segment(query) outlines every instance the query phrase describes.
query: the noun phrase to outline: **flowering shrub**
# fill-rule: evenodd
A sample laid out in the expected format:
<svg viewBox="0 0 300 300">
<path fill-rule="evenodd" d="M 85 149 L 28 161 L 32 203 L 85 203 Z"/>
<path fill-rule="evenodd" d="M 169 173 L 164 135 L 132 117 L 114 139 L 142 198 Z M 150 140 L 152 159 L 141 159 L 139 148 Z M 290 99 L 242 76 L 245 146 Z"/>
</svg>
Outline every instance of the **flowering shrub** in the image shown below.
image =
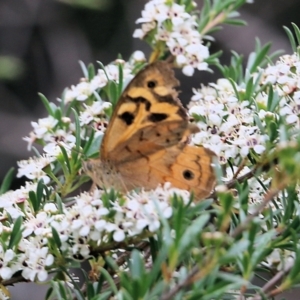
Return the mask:
<svg viewBox="0 0 300 300">
<path fill-rule="evenodd" d="M 215 169 L 218 180 L 216 188 L 208 199 L 196 204 L 189 192 L 175 188 L 166 183 L 149 192 L 141 189 L 124 194 L 109 188 L 103 190 L 96 188 L 89 192 L 81 192 L 89 179 L 81 170 L 82 161 L 99 155 L 99 147 L 112 111 L 124 87 L 147 61 L 142 51 L 135 51 L 128 61 L 118 59 L 106 66 L 95 67 L 82 65 L 84 76 L 77 85 L 67 88 L 59 102 L 50 102 L 41 95 L 49 116 L 32 123 L 33 130 L 24 139 L 36 153 L 35 157 L 18 162 L 18 177 L 27 176 L 26 186 L 14 191 L 8 190 L 12 173 L 8 174 L 1 187 L 0 204 L 0 261 L 1 299 L 8 299 L 7 286 L 23 280 L 50 284 L 47 299 L 199 299 L 267 299 L 299 284 L 300 253 L 298 233 L 300 229 L 299 214 L 300 134 L 300 51 L 291 31 L 286 30 L 294 49 L 294 54 L 277 57 L 269 52 L 270 45 L 261 46 L 257 41 L 256 49 L 250 56 L 245 71 L 242 66 L 242 58 L 235 54 L 229 67 L 221 65 L 218 60 L 220 53 L 210 54 L 209 47 L 210 33 L 223 23 L 244 24 L 235 18 L 239 7 L 250 1 L 242 0 L 224 0 L 206 1 L 199 15 L 195 3 L 189 0 L 151 0 L 146 4 L 133 36 L 147 42 L 153 50 L 149 61 L 169 59 L 188 76 L 192 76 L 195 69 L 208 71 L 210 65 L 218 66 L 223 76 L 218 82 L 192 89 L 194 93 L 187 110 L 201 131 L 192 137 L 192 143 L 210 148 L 216 153 L 219 161 Z M 90 271 L 82 270 L 86 279 L 82 288 L 71 275 L 69 269 L 86 260 L 90 262 Z M 253 285 L 253 278 L 262 270 L 271 277 L 262 287 Z M 44 146 L 41 154 L 33 147 L 36 143 Z M 300 36 L 298 27 L 294 26 L 296 37 Z"/>
</svg>

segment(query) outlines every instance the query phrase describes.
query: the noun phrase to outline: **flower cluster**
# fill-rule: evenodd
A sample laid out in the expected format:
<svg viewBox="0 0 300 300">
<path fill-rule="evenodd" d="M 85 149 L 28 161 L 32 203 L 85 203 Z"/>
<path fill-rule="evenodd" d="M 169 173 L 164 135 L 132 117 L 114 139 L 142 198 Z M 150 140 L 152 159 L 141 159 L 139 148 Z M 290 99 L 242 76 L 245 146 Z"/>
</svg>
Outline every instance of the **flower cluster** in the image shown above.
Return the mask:
<svg viewBox="0 0 300 300">
<path fill-rule="evenodd" d="M 299 132 L 300 126 L 300 62 L 299 55 L 295 53 L 292 55 L 285 55 L 279 58 L 275 65 L 270 65 L 265 69 L 261 69 L 259 74 L 252 74 L 255 80 L 259 79 L 259 87 L 264 87 L 263 91 L 257 92 L 255 99 L 247 99 L 243 100 L 239 99 L 236 93 L 244 94 L 245 90 L 243 85 L 235 84 L 226 79 L 219 79 L 216 84 L 211 84 L 208 86 L 203 86 L 199 89 L 194 89 L 194 94 L 189 105 L 189 113 L 194 116 L 198 126 L 202 130 L 193 137 L 193 143 L 203 145 L 209 148 L 218 155 L 220 163 L 226 165 L 229 159 L 235 170 L 250 153 L 260 155 L 266 150 L 269 137 L 266 132 L 262 132 L 260 128 L 257 124 L 257 119 L 265 128 L 267 125 L 267 120 L 277 120 L 282 119 L 292 128 L 291 134 Z M 265 193 L 265 189 L 269 187 L 271 180 L 270 178 L 260 178 L 260 182 L 255 179 L 249 180 L 249 203 L 257 204 L 263 200 Z M 271 105 L 268 102 L 268 90 L 271 86 L 278 97 L 278 101 Z M 227 169 L 224 174 L 229 181 L 235 175 Z M 247 166 L 245 167 L 240 174 L 246 173 Z M 280 200 L 276 207 L 281 207 Z"/>
<path fill-rule="evenodd" d="M 253 177 L 253 178 L 248 179 L 248 185 L 249 189 L 248 198 L 248 211 L 250 214 L 256 211 L 257 205 L 263 202 L 265 196 L 266 190 L 269 186 L 271 181 L 270 177 L 266 177 L 264 175 L 260 175 L 258 179 Z M 238 173 L 239 177 L 248 174 L 252 170 L 246 166 L 239 170 L 237 166 L 231 167 L 233 168 L 227 167 L 225 172 L 226 176 L 222 179 L 226 184 Z M 273 203 L 271 203 L 267 206 L 275 210 L 278 207 L 282 208 L 281 202 L 275 200 L 276 203 L 276 208 Z M 238 195 L 237 190 L 233 189 L 232 194 L 237 197 Z M 234 206 L 239 209 L 239 202 L 237 201 Z"/>
<path fill-rule="evenodd" d="M 11 278 L 17 271 L 22 270 L 22 276 L 31 281 L 37 280 L 44 281 L 48 278 L 48 267 L 55 265 L 53 247 L 49 247 L 49 240 L 52 236 L 52 227 L 57 231 L 61 244 L 60 249 L 65 257 L 78 257 L 87 258 L 93 248 L 114 242 L 121 242 L 137 236 L 147 229 L 151 236 L 160 226 L 160 218 L 171 218 L 172 210 L 169 200 L 175 193 L 181 196 L 185 202 L 189 201 L 189 193 L 172 187 L 168 184 L 149 192 L 143 192 L 130 194 L 121 199 L 111 201 L 105 206 L 102 200 L 104 192 L 96 189 L 92 194 L 83 193 L 76 197 L 74 205 L 70 207 L 63 206 L 63 211 L 59 212 L 56 203 L 45 203 L 38 213 L 34 213 L 28 199 L 29 191 L 36 191 L 36 184 L 28 184 L 17 191 L 9 192 L 0 196 L 1 221 L 0 230 L 2 236 L 12 232 L 13 223 L 6 222 L 9 216 L 14 221 L 21 216 L 25 219 L 22 228 L 22 237 L 17 247 L 5 251 L 3 244 L 0 248 L 0 277 L 5 280 Z"/>
<path fill-rule="evenodd" d="M 53 264 L 54 256 L 51 254 L 47 245 L 46 234 L 51 232 L 50 221 L 46 214 L 47 206 L 51 206 L 51 204 L 45 204 L 44 212 L 35 216 L 34 215 L 28 201 L 28 196 L 30 191 L 36 191 L 36 184 L 32 184 L 27 182 L 25 187 L 22 187 L 17 190 L 8 192 L 0 196 L 0 206 L 1 212 L 0 217 L 2 221 L 0 224 L 0 231 L 2 238 L 2 243 L 0 249 L 0 261 L 1 259 L 0 275 L 3 280 L 9 279 L 17 272 L 22 270 L 22 276 L 26 279 L 33 281 L 37 279 L 40 281 L 45 281 L 48 276 L 47 267 Z M 9 241 L 7 238 L 12 232 L 14 223 L 9 224 L 8 219 L 10 218 L 14 221 L 19 217 L 23 217 L 25 220 L 23 231 L 23 237 L 15 249 L 7 249 Z M 34 232 L 35 235 L 28 236 L 28 232 Z"/>
<path fill-rule="evenodd" d="M 123 61 L 125 60 L 118 59 L 104 67 L 97 70 L 97 74 L 91 79 L 83 78 L 79 84 L 74 85 L 67 89 L 63 99 L 65 104 L 72 102 L 73 100 L 82 101 L 86 100 L 96 92 L 103 88 L 107 85 L 109 81 L 114 80 L 117 84 L 119 81 L 119 64 L 122 64 L 123 76 L 128 83 L 133 77 L 132 71 L 137 62 L 144 62 L 145 58 L 144 54 L 140 51 L 135 51 L 132 55 L 128 62 Z"/>
<path fill-rule="evenodd" d="M 32 144 L 38 142 L 42 143 L 43 145 L 47 144 L 49 148 L 50 147 L 54 147 L 59 142 L 68 145 L 67 149 L 68 148 L 72 148 L 74 146 L 75 138 L 74 133 L 75 129 L 74 125 L 68 117 L 63 117 L 59 120 L 50 115 L 50 116 L 38 120 L 38 122 L 31 122 L 33 129 L 29 134 L 29 136 L 23 139 L 28 142 L 28 150 L 31 150 Z"/>
<path fill-rule="evenodd" d="M 271 65 L 266 68 L 262 73 L 261 84 L 271 84 L 275 92 L 277 92 L 281 99 L 279 104 L 279 108 L 276 112 L 286 120 L 287 124 L 290 124 L 299 130 L 300 126 L 300 61 L 299 56 L 296 52 L 292 55 L 285 55 L 279 58 L 275 65 Z"/>
<path fill-rule="evenodd" d="M 197 123 L 201 130 L 193 139 L 194 144 L 201 144 L 211 149 L 218 154 L 221 163 L 226 163 L 228 159 L 233 159 L 241 157 L 246 157 L 251 150 L 260 155 L 265 149 L 265 144 L 268 140 L 268 136 L 262 133 L 255 123 L 254 115 L 258 117 L 263 125 L 266 125 L 265 118 L 271 118 L 275 119 L 281 117 L 295 129 L 300 129 L 300 62 L 298 54 L 282 56 L 275 64 L 261 70 L 261 75 L 254 74 L 254 77 L 261 76 L 260 81 L 261 86 L 271 84 L 274 91 L 278 94 L 279 100 L 278 104 L 273 107 L 267 107 L 268 96 L 266 91 L 258 93 L 255 99 L 251 99 L 240 101 L 236 95 L 236 91 L 244 93 L 244 87 L 235 84 L 235 90 L 232 84 L 226 79 L 219 79 L 216 84 L 211 84 L 208 86 L 203 86 L 199 89 L 194 89 L 194 94 L 189 105 L 189 113 L 196 116 Z"/>
<path fill-rule="evenodd" d="M 199 119 L 197 123 L 201 131 L 193 137 L 193 142 L 209 148 L 217 154 L 221 163 L 224 164 L 230 159 L 239 159 L 235 162 L 239 163 L 241 157 L 246 157 L 251 150 L 255 151 L 257 154 L 261 154 L 265 149 L 264 144 L 268 137 L 262 134 L 259 129 L 254 123 L 254 113 L 256 109 L 254 104 L 252 104 L 248 101 L 239 101 L 231 84 L 227 79 L 220 79 L 216 84 L 196 90 L 194 89 L 194 95 L 189 106 L 189 113 Z M 236 86 L 236 89 L 242 89 Z"/>
<path fill-rule="evenodd" d="M 142 23 L 141 29 L 136 29 L 133 36 L 137 38 L 143 39 L 148 36 L 154 34 L 152 45 L 154 48 L 161 47 L 161 43 L 165 44 L 175 59 L 178 66 L 182 67 L 183 73 L 189 76 L 193 75 L 194 69 L 203 70 L 208 70 L 208 65 L 205 61 L 209 56 L 209 52 L 208 48 L 202 44 L 202 39 L 201 35 L 197 29 L 197 23 L 195 17 L 186 12 L 184 6 L 178 4 L 173 1 L 159 0 L 152 0 L 146 4 L 144 9 L 142 12 L 142 17 L 137 20 L 137 23 Z"/>
</svg>

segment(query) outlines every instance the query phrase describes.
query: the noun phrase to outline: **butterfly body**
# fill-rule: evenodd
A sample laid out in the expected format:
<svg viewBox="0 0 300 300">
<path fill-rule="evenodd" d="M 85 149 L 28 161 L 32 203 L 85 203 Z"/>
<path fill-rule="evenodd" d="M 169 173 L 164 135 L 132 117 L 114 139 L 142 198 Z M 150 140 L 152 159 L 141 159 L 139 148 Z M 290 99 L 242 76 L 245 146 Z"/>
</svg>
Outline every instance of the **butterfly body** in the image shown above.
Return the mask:
<svg viewBox="0 0 300 300">
<path fill-rule="evenodd" d="M 187 113 L 177 97 L 179 93 L 173 88 L 179 84 L 170 66 L 165 62 L 156 62 L 149 65 L 136 75 L 123 92 L 114 111 L 103 139 L 100 151 L 100 159 L 85 161 L 84 168 L 96 184 L 102 187 L 113 187 L 122 191 L 128 191 L 140 187 L 147 189 L 155 189 L 159 183 L 169 182 L 176 187 L 192 191 L 195 193 L 196 198 L 203 198 L 211 192 L 215 179 L 211 164 L 214 156 L 213 152 L 205 148 L 188 145 L 189 136 L 199 131 L 198 127 L 194 124 L 189 123 Z"/>
</svg>

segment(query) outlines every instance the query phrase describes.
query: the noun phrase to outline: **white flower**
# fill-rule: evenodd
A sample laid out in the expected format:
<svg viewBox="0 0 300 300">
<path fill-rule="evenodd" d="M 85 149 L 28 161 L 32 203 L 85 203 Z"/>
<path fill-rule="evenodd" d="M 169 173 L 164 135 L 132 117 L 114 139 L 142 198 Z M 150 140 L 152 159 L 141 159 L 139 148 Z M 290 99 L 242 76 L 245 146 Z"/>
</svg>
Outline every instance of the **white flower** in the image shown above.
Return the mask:
<svg viewBox="0 0 300 300">
<path fill-rule="evenodd" d="M 194 73 L 194 69 L 191 65 L 187 65 L 183 67 L 182 71 L 184 75 L 188 76 L 192 76 Z"/>
<path fill-rule="evenodd" d="M 79 231 L 79 235 L 83 236 L 87 236 L 90 232 L 90 227 L 87 225 L 86 225 L 82 227 L 81 228 Z"/>
<path fill-rule="evenodd" d="M 288 115 L 286 119 L 287 123 L 290 124 L 295 123 L 299 121 L 299 117 L 297 115 L 293 114 L 289 115 Z"/>
<path fill-rule="evenodd" d="M 62 146 L 66 149 L 67 153 L 69 151 L 70 153 L 71 149 L 75 146 L 76 139 L 73 131 L 72 130 L 68 131 L 61 129 L 59 129 L 54 132 L 45 134 L 44 139 L 44 141 L 48 143 L 47 144 L 44 148 L 45 153 L 45 149 L 55 148 L 57 146 Z M 52 155 L 50 151 L 48 151 L 48 154 L 55 157 L 55 155 Z M 61 153 L 61 149 L 60 151 L 57 153 Z"/>
<path fill-rule="evenodd" d="M 88 97 L 92 95 L 93 91 L 93 89 L 91 86 L 90 82 L 89 82 L 84 79 L 84 80 L 77 85 L 76 86 L 74 85 L 70 87 L 72 88 L 67 89 L 66 93 L 65 94 L 65 103 L 68 103 L 74 100 L 81 101 L 85 101 Z"/>
<path fill-rule="evenodd" d="M 58 121 L 58 120 L 51 116 L 49 116 L 49 117 L 37 120 L 39 121 L 37 122 L 31 122 L 32 127 L 34 128 L 33 130 L 33 134 L 35 134 L 36 138 L 41 139 L 42 139 L 47 132 L 52 131 L 55 126 L 57 125 Z"/>
<path fill-rule="evenodd" d="M 118 230 L 113 233 L 113 237 L 114 241 L 119 242 L 123 241 L 125 239 L 125 235 L 123 230 Z"/>
<path fill-rule="evenodd" d="M 108 65 L 104 69 L 98 69 L 97 73 L 89 82 L 87 78 L 82 79 L 82 81 L 76 85 L 71 86 L 70 88 L 66 90 L 64 98 L 65 105 L 66 104 L 74 100 L 82 102 L 86 100 L 100 89 L 106 86 L 109 80 L 113 80 L 117 82 L 119 81 L 119 64 L 122 63 L 123 67 L 123 77 L 126 79 L 134 77 L 131 75 L 132 65 L 128 64 L 123 61 L 118 60 L 113 63 Z M 141 54 L 137 54 L 137 56 L 140 56 L 139 59 L 142 59 Z"/>
<path fill-rule="evenodd" d="M 214 103 L 216 102 L 217 94 L 216 89 L 209 86 L 203 86 L 202 84 L 201 89 L 197 89 L 193 88 L 192 90 L 194 94 L 191 99 L 192 101 L 196 101 L 205 100 L 207 104 L 208 104 L 214 101 Z M 194 103 L 190 103 L 189 106 L 192 107 Z"/>
<path fill-rule="evenodd" d="M 145 54 L 141 51 L 138 50 L 136 51 L 132 54 L 132 59 L 136 62 L 141 62 L 146 61 Z"/>
<path fill-rule="evenodd" d="M 1 265 L 0 270 L 0 276 L 3 280 L 7 280 L 11 278 L 15 272 L 19 270 L 21 267 L 21 265 L 18 265 L 16 258 L 17 259 L 15 252 L 11 249 L 7 249 L 4 253 L 3 250 L 3 248 L 1 246 L 0 257 L 0 261 Z"/>
<path fill-rule="evenodd" d="M 176 3 L 173 3 L 168 12 L 168 18 L 171 19 L 172 22 L 174 26 L 177 26 L 183 23 L 186 18 L 187 20 L 190 16 L 189 14 L 185 12 L 184 8 L 185 7 Z"/>
<path fill-rule="evenodd" d="M 144 31 L 141 29 L 135 29 L 134 34 L 133 32 L 133 37 L 136 38 L 142 39 L 145 35 Z"/>
<path fill-rule="evenodd" d="M 37 136 L 34 132 L 30 132 L 28 137 L 23 137 L 23 140 L 27 142 L 28 143 L 27 148 L 28 151 L 30 151 L 33 143 L 35 142 L 38 137 Z"/>
<path fill-rule="evenodd" d="M 65 147 L 64 148 L 69 158 L 71 155 L 71 151 L 72 149 L 75 145 L 75 143 L 69 142 L 71 143 L 59 142 L 59 144 L 55 142 L 50 142 L 43 147 L 43 149 L 47 156 L 54 160 L 56 160 L 56 158 L 62 155 L 62 152 L 61 147 Z"/>
<path fill-rule="evenodd" d="M 26 254 L 28 255 L 26 261 L 26 265 L 23 269 L 22 272 L 22 276 L 26 279 L 30 280 L 31 281 L 35 281 L 36 277 L 40 282 L 47 280 L 48 276 L 48 274 L 45 268 L 46 266 L 51 265 L 54 260 L 52 255 L 48 253 L 48 247 L 44 247 L 40 248 L 34 248 L 36 249 L 31 248 L 27 249 Z"/>
<path fill-rule="evenodd" d="M 4 208 L 4 210 L 1 215 L 6 216 L 7 212 L 13 220 L 14 220 L 20 216 L 24 216 L 24 212 L 20 209 L 19 204 L 23 204 L 25 207 L 24 211 L 26 211 L 28 206 L 27 200 L 29 191 L 36 191 L 36 183 L 26 182 L 26 185 L 21 187 L 18 189 L 14 191 L 9 191 L 1 195 L 0 196 L 0 208 Z"/>
<path fill-rule="evenodd" d="M 185 6 L 172 2 L 167 4 L 166 2 L 162 1 L 152 0 L 145 5 L 145 8 L 142 12 L 142 17 L 137 20 L 137 23 L 143 23 L 141 29 L 135 29 L 133 36 L 142 39 L 152 30 L 156 28 L 156 32 L 153 43 L 164 42 L 167 46 L 174 57 L 175 55 L 176 63 L 183 68 L 183 73 L 188 76 L 193 75 L 195 68 L 199 70 L 208 70 L 208 64 L 204 60 L 209 57 L 208 47 L 202 45 L 202 38 L 200 34 L 197 30 L 197 23 L 194 17 L 185 11 Z M 171 22 L 172 26 L 169 25 Z"/>
<path fill-rule="evenodd" d="M 24 223 L 24 231 L 22 232 L 22 236 L 25 237 L 29 236 L 30 235 L 34 232 L 35 236 L 44 235 L 47 231 L 48 233 L 50 228 L 48 226 L 49 220 L 47 215 L 46 212 L 42 211 L 41 211 L 34 218 L 33 216 Z"/>
<path fill-rule="evenodd" d="M 95 222 L 95 228 L 100 232 L 102 232 L 106 227 L 107 222 L 106 221 L 102 219 L 103 220 L 99 220 Z"/>
<path fill-rule="evenodd" d="M 166 6 L 162 0 L 161 3 L 157 3 L 157 1 L 151 1 L 147 3 L 146 2 L 145 8 L 142 12 L 142 17 L 137 20 L 136 23 L 143 23 L 145 22 L 150 23 L 154 21 L 158 22 L 159 24 L 166 20 L 168 16 L 167 17 L 168 9 L 169 11 L 167 4 Z"/>
<path fill-rule="evenodd" d="M 202 117 L 197 124 L 201 131 L 192 137 L 193 143 L 202 145 L 212 150 L 219 156 L 219 160 L 221 164 L 225 164 L 229 158 L 235 159 L 239 156 L 246 157 L 252 149 L 259 154 L 263 153 L 265 149 L 265 142 L 267 138 L 261 134 L 259 128 L 254 125 L 254 113 L 256 109 L 255 105 L 250 105 L 250 101 L 239 101 L 236 97 L 232 84 L 226 79 L 221 79 L 215 84 L 210 84 L 211 88 L 202 86 L 201 89 L 193 90 L 195 95 L 193 96 L 192 101 L 189 105 L 189 110 L 190 114 L 195 114 Z M 242 90 L 242 87 L 236 86 L 236 90 Z"/>
<path fill-rule="evenodd" d="M 234 92 L 234 90 L 231 82 L 226 78 L 221 78 L 219 79 L 218 79 L 216 84 L 211 83 L 210 85 L 214 87 L 219 91 L 221 91 L 227 93 L 228 95 L 232 95 Z"/>
<path fill-rule="evenodd" d="M 100 114 L 104 114 L 104 110 L 110 107 L 111 105 L 112 104 L 108 102 L 94 101 L 91 106 L 84 105 L 85 109 L 80 115 L 79 118 L 81 127 L 82 126 L 91 123 L 92 121 L 96 121 L 96 122 L 100 121 L 99 116 Z"/>
<path fill-rule="evenodd" d="M 58 210 L 55 204 L 53 203 L 46 203 L 44 206 L 43 210 L 47 213 L 54 213 L 58 211 Z"/>
<path fill-rule="evenodd" d="M 52 158 L 47 155 L 43 155 L 43 156 L 36 158 L 29 158 L 28 160 L 24 160 L 17 162 L 19 168 L 18 169 L 17 177 L 21 177 L 24 176 L 31 180 L 36 180 L 43 179 L 44 183 L 46 184 L 50 182 L 50 179 L 42 169 L 49 165 L 53 162 L 53 158 Z"/>
</svg>

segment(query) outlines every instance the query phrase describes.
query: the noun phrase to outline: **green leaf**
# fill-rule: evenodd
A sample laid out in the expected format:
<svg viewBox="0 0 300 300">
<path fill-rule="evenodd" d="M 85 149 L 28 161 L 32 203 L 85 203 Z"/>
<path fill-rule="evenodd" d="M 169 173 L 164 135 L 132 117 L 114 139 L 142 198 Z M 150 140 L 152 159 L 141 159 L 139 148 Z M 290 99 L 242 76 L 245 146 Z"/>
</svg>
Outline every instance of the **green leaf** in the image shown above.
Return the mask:
<svg viewBox="0 0 300 300">
<path fill-rule="evenodd" d="M 182 254 L 189 248 L 191 244 L 199 243 L 200 238 L 200 234 L 203 228 L 208 221 L 209 219 L 209 214 L 203 214 L 192 222 L 192 223 L 187 229 L 181 239 L 179 245 L 178 251 L 181 255 Z"/>
<path fill-rule="evenodd" d="M 48 100 L 42 93 L 38 93 L 38 94 L 40 97 L 40 98 L 42 101 L 49 115 L 54 117 L 54 113 L 55 113 L 51 106 L 55 105 L 52 103 L 50 104 Z"/>
<path fill-rule="evenodd" d="M 81 61 L 79 61 L 79 63 L 85 78 L 89 78 L 89 72 L 87 68 L 83 62 Z"/>
<path fill-rule="evenodd" d="M 105 261 L 108 267 L 115 271 L 117 273 L 119 269 L 119 267 L 117 263 L 116 263 L 114 259 L 113 260 L 110 256 L 106 256 L 108 257 L 105 257 Z"/>
<path fill-rule="evenodd" d="M 296 53 L 297 51 L 297 44 L 294 36 L 292 32 L 288 27 L 284 26 L 283 27 L 289 39 L 293 52 Z"/>
<path fill-rule="evenodd" d="M 108 271 L 103 268 L 101 268 L 100 271 L 101 273 L 107 281 L 108 283 L 108 284 L 112 290 L 115 295 L 118 293 L 118 289 L 113 279 L 109 273 L 108 272 Z"/>
<path fill-rule="evenodd" d="M 267 123 L 269 133 L 270 141 L 271 142 L 275 141 L 278 137 L 278 126 L 274 121 L 270 121 L 269 123 L 268 121 L 268 125 Z"/>
<path fill-rule="evenodd" d="M 56 193 L 55 197 L 57 206 L 58 207 L 58 211 L 61 215 L 63 212 L 63 203 L 61 197 L 60 198 L 59 194 Z"/>
<path fill-rule="evenodd" d="M 242 56 L 237 54 L 236 52 L 232 51 L 232 55 L 230 65 L 228 66 L 223 66 L 219 64 L 216 65 L 221 71 L 224 77 L 235 82 L 240 82 L 238 81 L 242 80 L 243 72 L 243 58 Z"/>
<path fill-rule="evenodd" d="M 72 111 L 74 115 L 75 123 L 75 130 L 76 144 L 76 148 L 75 148 L 78 154 L 79 153 L 80 153 L 81 138 L 80 135 L 81 129 L 78 115 L 75 109 L 72 108 Z M 69 169 L 70 171 L 70 168 Z"/>
<path fill-rule="evenodd" d="M 54 227 L 51 227 L 52 235 L 54 241 L 58 248 L 60 249 L 62 244 L 58 233 Z"/>
<path fill-rule="evenodd" d="M 87 299 L 92 299 L 92 298 L 95 294 L 94 288 L 92 282 L 91 282 L 88 280 L 86 280 L 86 293 Z"/>
<path fill-rule="evenodd" d="M 149 281 L 149 285 L 151 285 L 151 286 L 160 278 L 161 274 L 161 267 L 164 261 L 165 262 L 167 260 L 168 256 L 167 248 L 163 246 L 161 247 L 160 247 L 155 259 L 148 277 Z"/>
<path fill-rule="evenodd" d="M 54 114 L 54 118 L 57 120 L 61 120 L 62 118 L 62 113 L 61 109 L 57 108 L 56 107 Z"/>
<path fill-rule="evenodd" d="M 254 85 L 253 78 L 250 78 L 246 83 L 246 89 L 244 99 L 247 100 L 251 100 L 252 96 L 254 93 Z"/>
<path fill-rule="evenodd" d="M 107 291 L 105 292 L 104 292 L 98 295 L 96 295 L 92 298 L 90 299 L 93 300 L 105 300 L 110 299 L 110 298 L 112 294 L 112 292 L 111 291 Z"/>
<path fill-rule="evenodd" d="M 262 134 L 264 134 L 266 131 L 265 127 L 262 123 L 260 119 L 256 113 L 253 117 L 256 125 L 257 125 Z"/>
<path fill-rule="evenodd" d="M 119 97 L 118 89 L 118 84 L 112 80 L 108 82 L 108 93 L 111 104 L 112 103 L 113 107 L 114 109 L 118 101 Z"/>
<path fill-rule="evenodd" d="M 73 292 L 75 295 L 75 299 L 78 300 L 84 300 L 88 299 L 79 291 L 81 290 L 75 289 L 74 288 Z M 73 295 L 71 294 L 71 290 L 70 293 L 69 291 L 70 295 L 68 299 L 74 299 Z"/>
<path fill-rule="evenodd" d="M 0 195 L 1 195 L 8 191 L 10 187 L 13 177 L 14 173 L 14 168 L 10 168 L 8 172 L 6 174 L 2 182 L 0 189 Z"/>
<path fill-rule="evenodd" d="M 39 209 L 40 203 L 39 203 L 35 192 L 33 191 L 29 191 L 29 200 L 31 204 L 34 211 L 37 212 Z"/>
<path fill-rule="evenodd" d="M 35 211 L 39 210 L 41 202 L 42 202 L 44 194 L 44 183 L 43 179 L 41 179 L 38 181 L 36 193 L 37 205 L 37 210 Z"/>
<path fill-rule="evenodd" d="M 260 49 L 260 44 L 259 40 L 256 40 L 256 50 L 254 55 L 254 59 L 252 64 L 247 66 L 247 67 L 250 71 L 250 73 L 258 72 L 257 71 L 257 69 L 260 65 L 261 67 L 263 62 L 264 62 L 268 52 L 269 52 L 271 45 L 271 43 L 268 43 L 261 48 Z"/>
<path fill-rule="evenodd" d="M 50 299 L 51 295 L 52 296 L 53 291 L 53 287 L 50 287 L 47 291 L 46 296 L 45 294 L 45 298 L 46 300 Z"/>
<path fill-rule="evenodd" d="M 20 216 L 15 220 L 14 225 L 11 234 L 10 240 L 9 242 L 8 249 L 12 249 L 19 244 L 20 241 L 22 237 L 22 232 L 21 227 L 23 222 L 23 218 Z"/>
<path fill-rule="evenodd" d="M 69 158 L 67 153 L 64 147 L 60 145 L 59 146 L 60 148 L 63 156 L 63 160 L 60 159 L 59 162 L 60 160 L 61 165 L 65 172 L 67 171 L 69 174 L 73 171 L 72 170 Z M 65 170 L 65 166 L 67 166 L 67 170 Z"/>
<path fill-rule="evenodd" d="M 283 97 L 280 97 L 276 91 L 274 93 L 272 86 L 269 86 L 268 93 L 268 100 L 267 107 L 269 111 L 274 112 L 275 112 L 276 108 L 278 107 L 279 103 L 282 98 Z"/>
<path fill-rule="evenodd" d="M 245 20 L 237 19 L 228 19 L 224 21 L 224 24 L 227 24 L 235 26 L 243 26 L 247 25 L 247 22 L 243 21 Z"/>
<path fill-rule="evenodd" d="M 58 282 L 59 292 L 60 297 L 62 297 L 62 299 L 69 299 L 67 295 L 66 288 L 62 282 Z"/>
<path fill-rule="evenodd" d="M 227 192 L 223 193 L 220 193 L 219 195 L 219 199 L 221 206 L 221 210 L 218 216 L 217 223 L 217 228 L 220 228 L 221 231 L 225 230 L 228 227 L 229 223 L 228 223 L 230 219 L 233 206 L 234 203 L 236 202 L 232 194 Z"/>
<path fill-rule="evenodd" d="M 137 280 L 141 279 L 144 275 L 145 273 L 145 269 L 143 261 L 141 257 L 141 253 L 137 250 L 134 249 L 131 254 L 131 260 L 130 267 L 131 275 L 133 280 Z"/>
<path fill-rule="evenodd" d="M 117 98 L 118 97 L 119 99 L 121 95 L 123 90 L 123 66 L 122 64 L 118 64 L 119 74 L 118 92 Z"/>
<path fill-rule="evenodd" d="M 221 256 L 221 262 L 226 261 L 229 259 L 236 258 L 237 256 L 242 254 L 249 246 L 249 241 L 245 239 L 246 240 L 242 240 L 236 241 L 234 243 L 228 250 L 222 258 Z"/>
<path fill-rule="evenodd" d="M 91 80 L 95 77 L 95 73 L 96 74 L 94 65 L 90 63 L 88 66 L 88 74 L 87 78 L 90 80 Z"/>
<path fill-rule="evenodd" d="M 99 151 L 100 147 L 103 137 L 103 135 L 99 135 L 95 136 L 94 133 L 93 133 L 88 141 L 88 143 L 87 147 L 84 148 L 84 152 L 86 156 L 90 158 L 91 157 L 98 157 L 99 155 Z"/>
<path fill-rule="evenodd" d="M 297 47 L 299 46 L 300 42 L 300 31 L 298 26 L 294 23 L 292 23 L 292 24 L 296 38 L 297 42 Z"/>
<path fill-rule="evenodd" d="M 205 295 L 202 296 L 201 299 L 202 300 L 223 299 L 224 294 L 228 293 L 231 291 L 237 290 L 241 287 L 244 282 L 244 281 L 241 277 L 239 281 L 237 280 L 235 283 L 227 284 L 223 281 L 220 282 L 214 285 L 209 287 L 205 292 Z M 228 298 L 231 299 L 237 299 L 235 298 Z M 237 278 L 236 279 L 239 277 L 237 276 L 236 275 Z"/>
</svg>

